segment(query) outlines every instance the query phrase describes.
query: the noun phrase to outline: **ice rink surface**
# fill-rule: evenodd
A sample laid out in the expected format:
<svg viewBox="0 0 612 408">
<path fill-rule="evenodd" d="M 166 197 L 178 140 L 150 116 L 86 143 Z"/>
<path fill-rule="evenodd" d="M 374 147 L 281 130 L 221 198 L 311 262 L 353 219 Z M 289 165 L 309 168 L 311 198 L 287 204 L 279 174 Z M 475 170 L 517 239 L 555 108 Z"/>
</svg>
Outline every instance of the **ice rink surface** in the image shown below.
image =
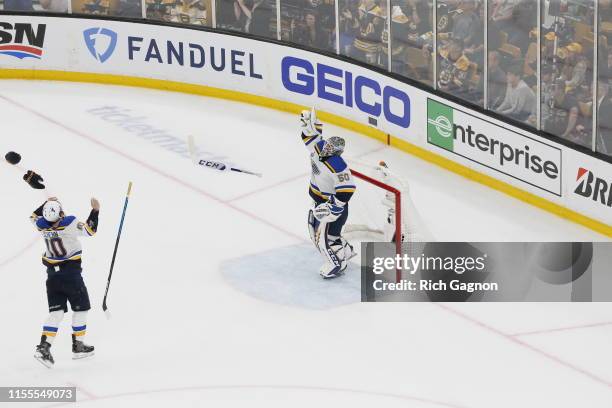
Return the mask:
<svg viewBox="0 0 612 408">
<path fill-rule="evenodd" d="M 47 180 L 49 194 L 59 197 L 67 211 L 86 219 L 91 195 L 102 201 L 99 234 L 84 242 L 84 275 L 94 306 L 89 318 L 87 342 L 96 346 L 96 357 L 87 361 L 70 360 L 70 314 L 63 323 L 53 349 L 57 367 L 49 371 L 32 358 L 46 313 L 45 272 L 39 260 L 44 245 L 29 223 L 28 216 L 47 196 L 28 187 L 16 169 L 0 164 L 1 204 L 4 232 L 0 237 L 0 314 L 4 330 L 0 342 L 0 386 L 77 386 L 80 407 L 320 407 L 612 408 L 612 307 L 608 304 L 445 304 L 359 303 L 359 270 L 353 267 L 345 277 L 327 283 L 317 273 L 322 260 L 308 242 L 306 223 L 309 160 L 299 137 L 297 116 L 243 104 L 182 94 L 132 88 L 67 83 L 2 81 L 0 89 L 1 151 L 20 151 L 25 167 L 37 169 Z M 375 162 L 382 159 L 410 182 L 412 197 L 430 231 L 441 241 L 536 241 L 607 240 L 602 236 L 369 139 L 328 125 L 325 134 L 339 134 L 347 139 L 346 157 Z M 217 173 L 194 167 L 184 153 L 173 151 L 191 133 L 201 149 L 265 174 L 261 179 L 244 175 Z M 109 298 L 113 319 L 106 321 L 100 307 L 128 180 L 135 182 Z M 65 406 L 39 403 L 22 406 Z"/>
</svg>

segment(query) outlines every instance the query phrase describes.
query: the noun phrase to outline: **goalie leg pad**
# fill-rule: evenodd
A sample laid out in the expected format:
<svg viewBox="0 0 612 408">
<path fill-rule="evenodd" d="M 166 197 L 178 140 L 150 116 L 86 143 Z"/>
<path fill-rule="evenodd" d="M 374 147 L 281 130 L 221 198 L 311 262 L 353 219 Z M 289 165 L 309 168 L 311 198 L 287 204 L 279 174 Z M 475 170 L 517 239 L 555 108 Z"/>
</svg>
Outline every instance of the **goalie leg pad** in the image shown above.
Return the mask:
<svg viewBox="0 0 612 408">
<path fill-rule="evenodd" d="M 320 268 L 320 275 L 327 279 L 337 277 L 343 274 L 347 266 L 347 262 L 343 259 L 344 253 L 342 245 L 336 245 L 334 239 L 329 237 L 330 224 L 322 223 L 320 226 L 319 250 L 327 262 Z"/>
<path fill-rule="evenodd" d="M 321 223 L 315 218 L 313 209 L 310 209 L 308 216 L 308 225 L 309 233 L 311 240 L 316 248 L 320 251 L 319 244 L 319 239 L 320 233 L 319 231 Z"/>
</svg>

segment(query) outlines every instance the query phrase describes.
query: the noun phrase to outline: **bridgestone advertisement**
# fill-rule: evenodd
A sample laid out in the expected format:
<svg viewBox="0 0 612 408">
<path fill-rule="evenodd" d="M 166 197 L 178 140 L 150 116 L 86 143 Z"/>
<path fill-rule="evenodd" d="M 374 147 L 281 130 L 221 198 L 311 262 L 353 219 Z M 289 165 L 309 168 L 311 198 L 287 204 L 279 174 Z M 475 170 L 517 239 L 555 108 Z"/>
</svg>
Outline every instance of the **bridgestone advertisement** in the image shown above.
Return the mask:
<svg viewBox="0 0 612 408">
<path fill-rule="evenodd" d="M 228 93 L 234 92 L 307 107 L 315 106 L 319 110 L 380 131 L 379 135 L 387 139 L 391 137 L 434 154 L 433 162 L 442 158 L 542 198 L 561 207 L 557 214 L 564 214 L 565 208 L 608 226 L 612 225 L 611 191 L 612 165 L 549 140 L 460 106 L 378 72 L 348 62 L 287 46 L 241 37 L 190 29 L 114 21 L 57 17 L 7 16 L 0 17 L 2 30 L 0 59 L 5 75 L 19 77 L 19 71 L 30 77 L 32 72 L 57 73 L 63 78 L 94 73 L 96 82 L 105 82 L 107 76 L 146 79 L 170 81 L 169 88 L 184 84 L 208 87 Z M 240 100 L 243 96 L 230 95 Z"/>
</svg>

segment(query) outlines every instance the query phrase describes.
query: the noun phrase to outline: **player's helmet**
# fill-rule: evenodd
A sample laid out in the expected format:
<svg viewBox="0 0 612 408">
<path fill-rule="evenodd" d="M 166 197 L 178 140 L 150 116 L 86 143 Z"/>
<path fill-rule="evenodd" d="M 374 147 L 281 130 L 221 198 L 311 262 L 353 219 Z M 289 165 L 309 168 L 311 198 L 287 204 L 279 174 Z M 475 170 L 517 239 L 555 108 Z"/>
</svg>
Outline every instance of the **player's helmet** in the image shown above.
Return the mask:
<svg viewBox="0 0 612 408">
<path fill-rule="evenodd" d="M 47 201 L 43 207 L 43 218 L 47 221 L 51 223 L 57 222 L 63 215 L 63 212 L 61 204 L 59 201 Z"/>
<path fill-rule="evenodd" d="M 332 136 L 324 141 L 324 144 L 320 154 L 320 159 L 324 159 L 331 156 L 336 155 L 340 155 L 343 153 L 345 145 L 345 141 L 343 138 L 336 136 Z"/>
</svg>

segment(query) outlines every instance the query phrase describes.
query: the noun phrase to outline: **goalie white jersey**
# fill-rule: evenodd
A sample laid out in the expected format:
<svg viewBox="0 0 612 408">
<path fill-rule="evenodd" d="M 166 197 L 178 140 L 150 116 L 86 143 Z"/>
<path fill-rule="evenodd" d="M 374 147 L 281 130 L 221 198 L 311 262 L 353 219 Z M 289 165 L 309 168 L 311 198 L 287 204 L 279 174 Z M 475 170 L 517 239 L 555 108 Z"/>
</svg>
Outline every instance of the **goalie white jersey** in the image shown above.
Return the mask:
<svg viewBox="0 0 612 408">
<path fill-rule="evenodd" d="M 302 133 L 302 139 L 309 151 L 312 171 L 309 190 L 310 195 L 318 204 L 327 201 L 332 194 L 339 200 L 345 204 L 349 201 L 356 189 L 350 170 L 347 164 L 340 156 L 336 155 L 320 160 L 320 155 L 324 142 L 320 135 L 314 136 L 306 136 Z"/>
</svg>

